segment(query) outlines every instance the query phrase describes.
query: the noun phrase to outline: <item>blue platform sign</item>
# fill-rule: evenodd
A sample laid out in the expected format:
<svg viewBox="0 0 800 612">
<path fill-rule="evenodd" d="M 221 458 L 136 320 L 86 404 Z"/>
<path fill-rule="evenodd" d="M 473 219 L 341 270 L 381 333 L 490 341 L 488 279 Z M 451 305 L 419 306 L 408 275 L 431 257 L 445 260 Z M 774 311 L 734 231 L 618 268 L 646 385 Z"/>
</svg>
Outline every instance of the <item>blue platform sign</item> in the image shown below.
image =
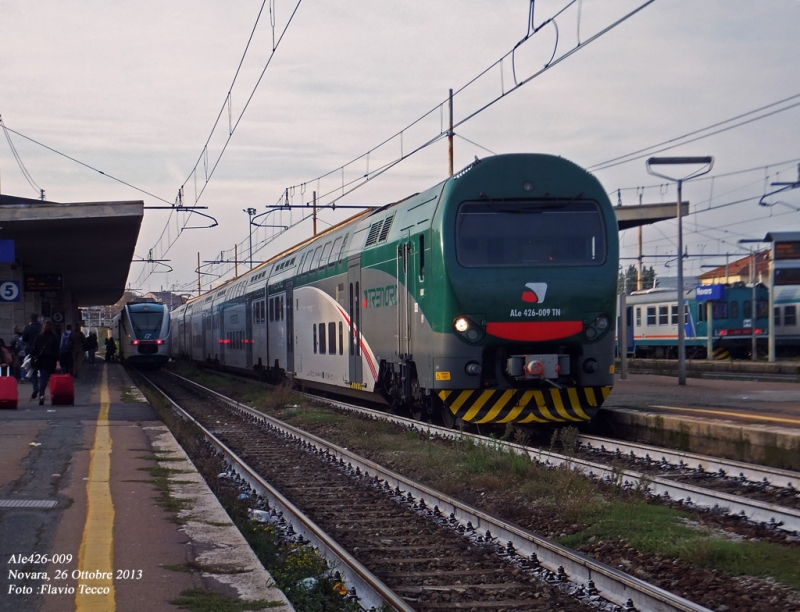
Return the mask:
<svg viewBox="0 0 800 612">
<path fill-rule="evenodd" d="M 16 259 L 15 254 L 15 244 L 14 240 L 10 239 L 2 239 L 0 242 L 0 263 L 14 263 Z"/>
<path fill-rule="evenodd" d="M 19 302 L 21 297 L 20 284 L 18 281 L 0 280 L 0 302 Z"/>
<path fill-rule="evenodd" d="M 725 296 L 725 286 L 720 284 L 714 285 L 702 285 L 696 287 L 696 299 L 698 302 L 714 300 L 722 300 Z"/>
</svg>

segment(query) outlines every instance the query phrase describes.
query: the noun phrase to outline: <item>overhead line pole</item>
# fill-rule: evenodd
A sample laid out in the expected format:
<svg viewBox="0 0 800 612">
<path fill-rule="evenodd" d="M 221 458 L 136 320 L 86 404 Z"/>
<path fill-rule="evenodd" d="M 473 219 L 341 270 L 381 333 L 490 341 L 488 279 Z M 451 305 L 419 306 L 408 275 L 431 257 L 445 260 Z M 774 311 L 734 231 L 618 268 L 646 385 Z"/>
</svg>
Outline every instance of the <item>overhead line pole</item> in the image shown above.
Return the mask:
<svg viewBox="0 0 800 612">
<path fill-rule="evenodd" d="M 449 176 L 453 177 L 454 171 L 454 151 L 453 144 L 454 134 L 453 105 L 453 90 L 452 87 L 449 91 L 449 122 L 448 137 L 449 159 Z"/>
</svg>

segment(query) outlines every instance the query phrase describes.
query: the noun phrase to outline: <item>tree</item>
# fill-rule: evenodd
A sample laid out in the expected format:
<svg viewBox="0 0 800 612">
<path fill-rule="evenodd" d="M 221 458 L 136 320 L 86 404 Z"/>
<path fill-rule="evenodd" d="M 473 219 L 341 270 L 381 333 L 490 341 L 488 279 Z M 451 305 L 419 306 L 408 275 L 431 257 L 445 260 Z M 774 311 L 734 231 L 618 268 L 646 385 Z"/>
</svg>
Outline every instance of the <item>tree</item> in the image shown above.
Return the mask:
<svg viewBox="0 0 800 612">
<path fill-rule="evenodd" d="M 631 264 L 624 275 L 620 272 L 618 280 L 618 293 L 622 292 L 624 285 L 626 294 L 630 294 L 637 289 L 638 270 L 636 265 Z M 643 265 L 642 272 L 642 289 L 644 290 L 653 288 L 655 283 L 655 271 L 652 266 L 648 268 Z"/>
</svg>

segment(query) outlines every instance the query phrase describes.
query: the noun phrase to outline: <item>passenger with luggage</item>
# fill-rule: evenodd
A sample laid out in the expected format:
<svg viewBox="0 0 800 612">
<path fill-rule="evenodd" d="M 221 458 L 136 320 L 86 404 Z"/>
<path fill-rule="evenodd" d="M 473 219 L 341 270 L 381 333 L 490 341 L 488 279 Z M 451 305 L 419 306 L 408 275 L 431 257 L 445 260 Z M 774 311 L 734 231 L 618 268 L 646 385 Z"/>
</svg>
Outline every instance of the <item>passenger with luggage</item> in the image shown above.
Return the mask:
<svg viewBox="0 0 800 612">
<path fill-rule="evenodd" d="M 73 374 L 73 356 L 74 344 L 72 336 L 72 327 L 69 323 L 66 327 L 66 331 L 62 334 L 60 339 L 59 360 L 62 373 Z"/>
<path fill-rule="evenodd" d="M 56 335 L 52 321 L 47 321 L 42 328 L 42 332 L 35 339 L 31 352 L 32 356 L 32 372 L 38 371 L 38 388 L 39 404 L 44 405 L 44 397 L 51 374 L 55 371 L 58 364 L 59 350 L 59 337 Z M 35 374 L 32 380 L 37 380 Z M 35 393 L 32 397 L 36 397 Z"/>
<path fill-rule="evenodd" d="M 42 330 L 42 326 L 39 320 L 39 315 L 35 313 L 30 315 L 30 322 L 23 331 L 22 336 L 22 344 L 20 348 L 20 354 L 28 355 L 32 353 L 34 344 L 36 339 Z M 38 394 L 38 371 L 36 367 L 31 367 L 29 375 L 33 388 L 31 399 L 36 398 Z"/>
<path fill-rule="evenodd" d="M 20 365 L 25 355 L 20 353 L 22 348 L 23 348 L 22 335 L 21 331 L 18 325 L 15 325 L 13 329 L 13 334 L 10 346 L 13 360 L 12 361 L 12 372 L 14 377 L 18 379 L 20 378 L 21 370 Z"/>
</svg>

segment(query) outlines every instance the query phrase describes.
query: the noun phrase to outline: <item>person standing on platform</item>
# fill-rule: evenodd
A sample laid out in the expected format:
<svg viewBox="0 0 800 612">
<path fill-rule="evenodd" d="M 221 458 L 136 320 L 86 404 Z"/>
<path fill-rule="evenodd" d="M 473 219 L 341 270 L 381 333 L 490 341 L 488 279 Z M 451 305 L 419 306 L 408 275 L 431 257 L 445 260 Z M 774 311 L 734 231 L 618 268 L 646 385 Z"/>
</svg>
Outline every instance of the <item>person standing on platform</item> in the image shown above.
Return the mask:
<svg viewBox="0 0 800 612">
<path fill-rule="evenodd" d="M 83 333 L 79 324 L 78 324 L 72 335 L 73 345 L 73 374 L 74 378 L 79 378 L 80 376 L 84 359 L 84 353 L 86 349 L 86 337 Z"/>
<path fill-rule="evenodd" d="M 42 330 L 42 326 L 39 320 L 39 315 L 35 313 L 30 315 L 30 322 L 23 331 L 22 336 L 22 343 L 21 352 L 23 349 L 25 355 L 31 354 L 33 360 L 33 347 L 36 339 Z M 38 369 L 35 367 L 31 367 L 29 377 L 33 387 L 32 399 L 37 397 L 38 393 Z"/>
<path fill-rule="evenodd" d="M 69 323 L 66 327 L 66 331 L 61 335 L 59 356 L 58 359 L 60 363 L 62 373 L 73 374 L 73 356 L 74 344 L 72 336 L 72 327 Z"/>
<path fill-rule="evenodd" d="M 10 347 L 13 356 L 12 367 L 13 374 L 16 378 L 20 379 L 20 365 L 25 355 L 20 353 L 23 347 L 21 330 L 18 325 L 15 325 L 13 329 L 13 334 Z"/>
<path fill-rule="evenodd" d="M 117 347 L 113 337 L 109 336 L 105 342 L 105 350 L 106 348 L 105 359 L 106 363 L 113 363 L 116 352 Z"/>
<path fill-rule="evenodd" d="M 96 332 L 91 332 L 87 338 L 85 347 L 88 353 L 88 361 L 90 365 L 95 366 L 95 355 L 98 348 L 98 340 Z"/>
<path fill-rule="evenodd" d="M 49 381 L 50 375 L 55 371 L 58 364 L 59 350 L 59 336 L 55 333 L 52 321 L 47 321 L 43 327 L 41 332 L 34 341 L 31 353 L 35 363 L 32 369 L 34 371 L 38 370 L 38 387 L 37 392 L 39 396 L 39 404 L 43 406 L 45 393 Z"/>
</svg>

